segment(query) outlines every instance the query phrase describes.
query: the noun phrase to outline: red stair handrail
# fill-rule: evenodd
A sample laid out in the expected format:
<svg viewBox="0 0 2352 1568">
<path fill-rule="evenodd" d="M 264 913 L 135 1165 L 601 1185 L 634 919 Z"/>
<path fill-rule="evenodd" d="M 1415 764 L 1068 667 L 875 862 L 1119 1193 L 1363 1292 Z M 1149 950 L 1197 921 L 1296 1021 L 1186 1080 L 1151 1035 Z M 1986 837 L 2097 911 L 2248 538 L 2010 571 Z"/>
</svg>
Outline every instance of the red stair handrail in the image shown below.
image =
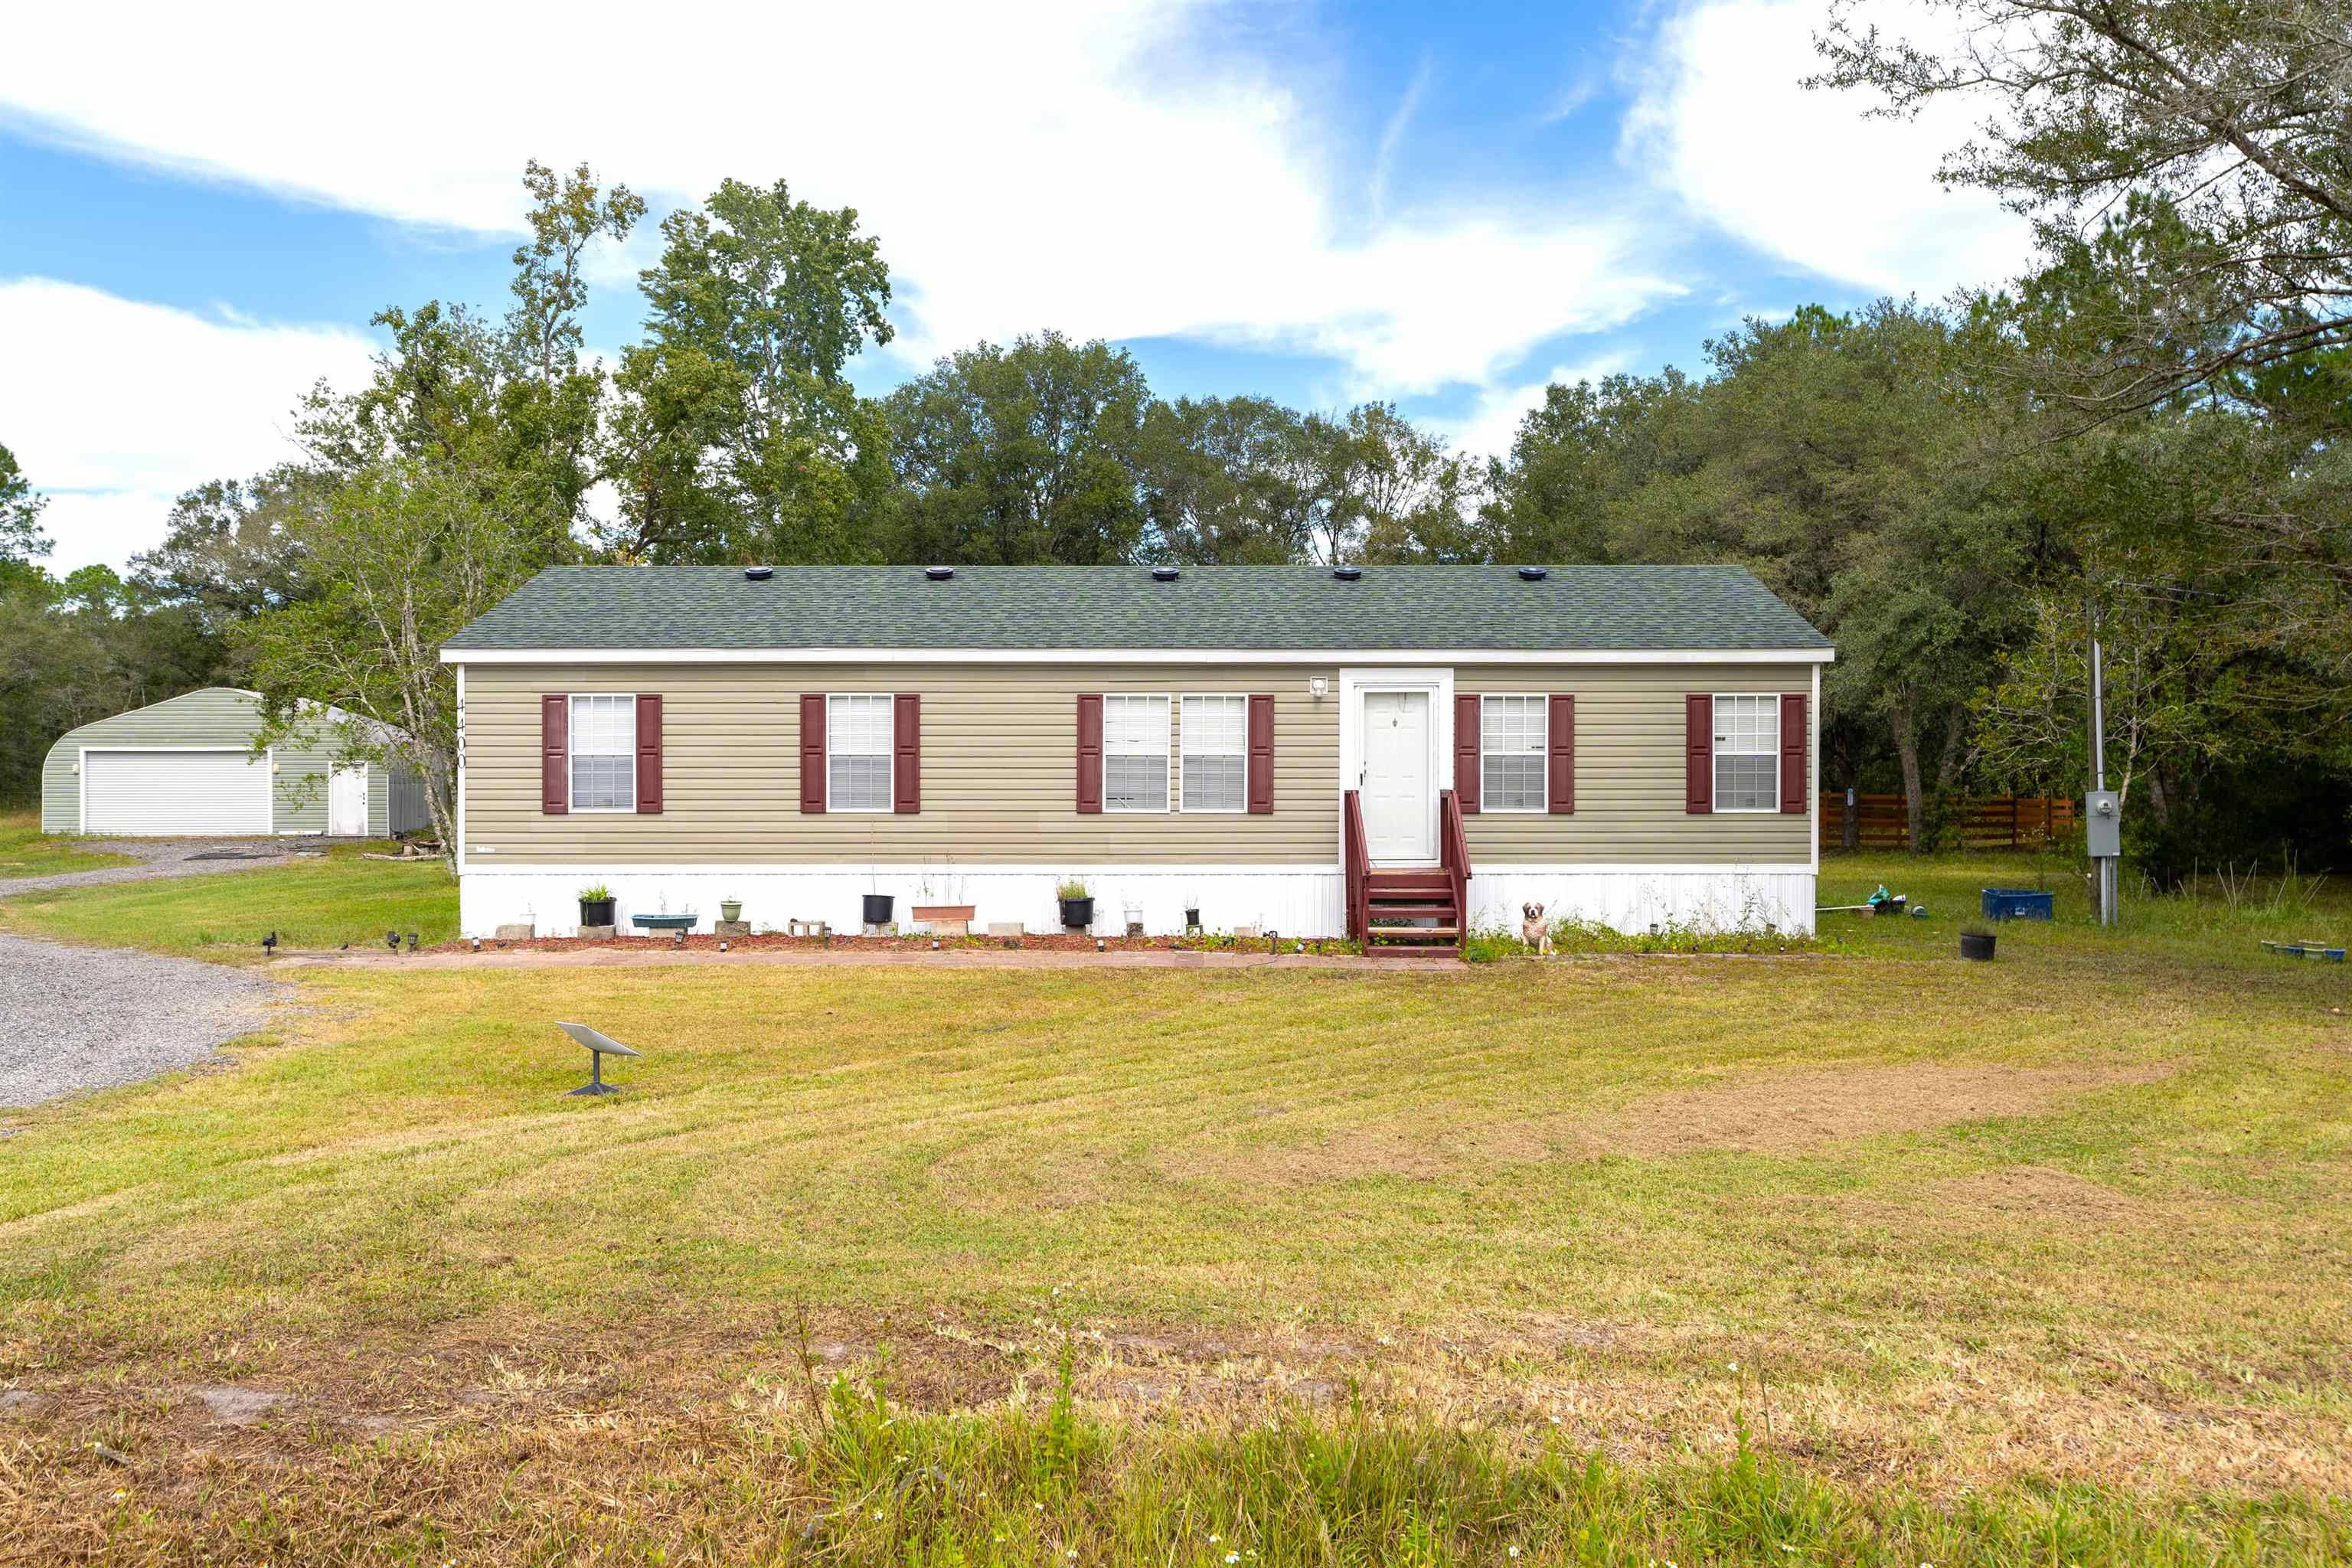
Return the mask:
<svg viewBox="0 0 2352 1568">
<path fill-rule="evenodd" d="M 1359 791 L 1343 791 L 1343 830 L 1347 908 L 1347 935 L 1351 941 L 1369 941 L 1369 882 L 1370 871 L 1368 845 Z"/>
<path fill-rule="evenodd" d="M 1472 875 L 1463 816 L 1456 792 L 1449 787 L 1440 792 L 1441 864 L 1452 882 L 1458 929 L 1467 931 L 1468 913 L 1466 885 Z"/>
</svg>

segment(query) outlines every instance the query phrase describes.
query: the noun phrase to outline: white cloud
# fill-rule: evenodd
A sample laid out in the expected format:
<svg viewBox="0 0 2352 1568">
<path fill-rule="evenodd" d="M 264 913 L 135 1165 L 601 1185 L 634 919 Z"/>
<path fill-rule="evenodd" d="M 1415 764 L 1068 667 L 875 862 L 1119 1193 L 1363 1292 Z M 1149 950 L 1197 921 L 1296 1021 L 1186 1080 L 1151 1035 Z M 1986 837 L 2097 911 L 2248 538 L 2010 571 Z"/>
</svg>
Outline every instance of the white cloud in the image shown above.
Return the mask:
<svg viewBox="0 0 2352 1568">
<path fill-rule="evenodd" d="M 1572 385 L 1580 381 L 1599 382 L 1605 377 L 1632 368 L 1630 356 L 1614 353 L 1575 365 L 1555 365 L 1543 381 L 1507 386 L 1491 386 L 1482 391 L 1472 408 L 1457 419 L 1427 421 L 1449 440 L 1454 450 L 1474 456 L 1507 456 L 1525 415 L 1542 405 L 1550 384 Z"/>
<path fill-rule="evenodd" d="M 53 498 L 42 521 L 57 546 L 47 564 L 58 574 L 99 561 L 121 568 L 131 552 L 160 542 L 165 512 L 179 493 L 211 478 L 244 478 L 295 453 L 287 437 L 293 403 L 320 377 L 348 387 L 364 380 L 372 343 L 358 332 L 333 328 L 264 324 L 224 312 L 218 319 L 124 299 L 44 278 L 0 281 L 0 344 L 6 344 L 10 373 L 0 376 L 0 432 L 35 487 Z"/>
<path fill-rule="evenodd" d="M 1940 188 L 1933 175 L 1942 155 L 1969 138 L 1977 111 L 1957 101 L 1937 104 L 1912 121 L 1866 118 L 1874 100 L 1858 91 L 1806 90 L 1800 82 L 1823 68 L 1811 42 L 1827 20 L 1821 0 L 1704 0 L 1673 17 L 1662 30 L 1659 53 L 1627 128 L 1628 153 L 1699 214 L 1758 248 L 1831 279 L 1876 290 L 1938 297 L 1957 286 L 1999 282 L 2016 273 L 2031 256 L 2029 227 L 1984 191 Z M 1888 5 L 1879 20 L 1887 33 L 1932 41 L 1927 13 Z"/>
<path fill-rule="evenodd" d="M 1426 91 L 1432 74 L 1432 65 L 1424 59 L 1390 117 L 1379 141 L 1370 194 L 1370 206 L 1376 219 L 1385 215 L 1388 187 L 1393 166 L 1406 132 Z"/>
<path fill-rule="evenodd" d="M 119 12 L 53 5 L 27 13 L 0 63 L 0 101 L 59 135 L 143 161 L 404 220 L 496 231 L 516 224 L 524 158 L 592 166 L 662 201 L 699 198 L 721 177 L 792 178 L 800 195 L 857 207 L 891 263 L 913 325 L 901 348 L 915 362 L 976 340 L 1055 326 L 1077 337 L 1185 335 L 1333 354 L 1388 396 L 1486 380 L 1546 337 L 1612 326 L 1674 289 L 1640 265 L 1650 237 L 1623 217 L 1558 199 L 1363 215 L 1361 151 L 1334 147 L 1319 113 L 1265 61 L 1211 39 L 1218 0 L 1047 0 L 1021 16 L 955 0 L 902 8 L 675 5 L 649 29 L 638 6 L 588 3 L 551 27 L 538 11 L 431 0 L 402 11 L 402 37 L 463 40 L 433 52 L 429 70 L 392 68 L 376 13 L 282 3 L 240 7 L 231 26 L 217 10 L 159 5 L 128 26 Z M 614 47 L 626 47 L 626 85 L 614 86 Z M 221 92 L 222 80 L 266 83 L 268 90 Z"/>
</svg>

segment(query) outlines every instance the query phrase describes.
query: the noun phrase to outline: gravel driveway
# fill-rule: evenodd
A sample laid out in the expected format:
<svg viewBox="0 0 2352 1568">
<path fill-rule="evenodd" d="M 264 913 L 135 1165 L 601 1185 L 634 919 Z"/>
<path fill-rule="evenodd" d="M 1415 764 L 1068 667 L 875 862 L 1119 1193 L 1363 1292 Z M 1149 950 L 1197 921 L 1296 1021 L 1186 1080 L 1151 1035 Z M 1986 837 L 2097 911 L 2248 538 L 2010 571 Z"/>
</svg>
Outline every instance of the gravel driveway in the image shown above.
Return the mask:
<svg viewBox="0 0 2352 1568">
<path fill-rule="evenodd" d="M 83 1089 L 135 1082 L 203 1061 L 224 1041 L 263 1026 L 278 991 L 273 982 L 251 971 L 119 949 L 87 949 L 0 934 L 0 1107 L 24 1106 Z M 0 894 L 240 870 L 287 863 L 293 846 L 266 841 L 210 839 L 100 840 L 90 847 L 137 857 L 139 864 L 103 869 L 0 881 Z M 264 848 L 264 858 L 195 859 L 191 857 L 223 848 Z"/>
<path fill-rule="evenodd" d="M 94 950 L 0 935 L 0 1107 L 27 1105 L 77 1090 L 134 1082 L 202 1061 L 222 1042 L 264 1026 L 276 991 L 270 980 L 250 972 L 192 960 L 150 955 L 118 949 Z"/>
</svg>

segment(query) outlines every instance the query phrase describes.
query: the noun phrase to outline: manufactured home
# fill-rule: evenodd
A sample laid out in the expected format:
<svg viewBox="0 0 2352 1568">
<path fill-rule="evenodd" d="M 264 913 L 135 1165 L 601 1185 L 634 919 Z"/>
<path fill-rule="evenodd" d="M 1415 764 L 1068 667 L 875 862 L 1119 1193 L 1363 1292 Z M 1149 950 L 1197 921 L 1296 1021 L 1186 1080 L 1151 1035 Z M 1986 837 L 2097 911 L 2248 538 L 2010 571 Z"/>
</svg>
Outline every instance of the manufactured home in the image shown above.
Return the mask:
<svg viewBox="0 0 2352 1568">
<path fill-rule="evenodd" d="M 1447 947 L 1465 930 L 1516 927 L 1524 903 L 1628 930 L 1660 924 L 1811 931 L 1814 906 L 1820 675 L 1831 643 L 1746 570 L 1724 567 L 1350 566 L 550 568 L 447 642 L 462 710 L 458 820 L 462 929 L 470 935 L 524 921 L 549 934 L 576 929 L 579 891 L 609 885 L 621 915 L 694 913 L 706 930 L 725 899 L 762 928 L 801 919 L 856 931 L 866 893 L 893 894 L 901 918 L 916 904 L 974 905 L 978 921 L 1056 927 L 1056 884 L 1083 880 L 1105 931 L 1180 931 L 1191 909 L 1206 927 L 1329 937 L 1400 927 Z"/>
<path fill-rule="evenodd" d="M 271 748 L 255 749 L 263 721 L 259 694 L 241 689 L 206 688 L 83 725 L 62 735 L 47 754 L 42 777 L 42 825 L 44 833 L 159 837 L 259 837 L 301 835 L 382 837 L 425 829 L 428 822 L 422 786 L 408 769 L 341 761 L 331 727 L 344 718 L 339 710 L 320 709 L 321 723 Z"/>
</svg>

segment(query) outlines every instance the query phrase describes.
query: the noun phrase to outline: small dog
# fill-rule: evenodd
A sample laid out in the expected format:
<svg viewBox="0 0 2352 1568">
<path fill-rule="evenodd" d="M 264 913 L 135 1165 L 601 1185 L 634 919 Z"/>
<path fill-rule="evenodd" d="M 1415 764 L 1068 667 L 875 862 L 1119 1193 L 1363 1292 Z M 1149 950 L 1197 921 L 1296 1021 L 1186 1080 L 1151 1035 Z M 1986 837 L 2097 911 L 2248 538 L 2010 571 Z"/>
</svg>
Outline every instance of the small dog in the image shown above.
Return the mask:
<svg viewBox="0 0 2352 1568">
<path fill-rule="evenodd" d="M 1554 950 L 1549 924 L 1545 918 L 1546 907 L 1543 903 L 1531 902 L 1523 905 L 1523 940 L 1540 956 L 1551 956 Z"/>
</svg>

